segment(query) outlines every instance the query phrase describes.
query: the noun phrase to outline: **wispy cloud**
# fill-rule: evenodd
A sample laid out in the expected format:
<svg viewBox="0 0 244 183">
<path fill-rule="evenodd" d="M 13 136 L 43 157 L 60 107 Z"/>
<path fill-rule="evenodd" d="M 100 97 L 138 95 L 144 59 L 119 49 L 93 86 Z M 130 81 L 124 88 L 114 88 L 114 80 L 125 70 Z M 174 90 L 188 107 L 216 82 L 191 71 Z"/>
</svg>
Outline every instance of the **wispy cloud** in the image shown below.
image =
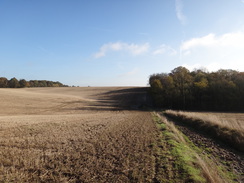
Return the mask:
<svg viewBox="0 0 244 183">
<path fill-rule="evenodd" d="M 119 77 L 126 77 L 136 75 L 139 71 L 139 69 L 138 68 L 134 68 L 134 69 L 130 71 L 119 75 Z"/>
<path fill-rule="evenodd" d="M 116 42 L 114 43 L 109 43 L 105 44 L 100 48 L 99 52 L 95 53 L 94 56 L 96 58 L 100 58 L 106 56 L 107 53 L 111 51 L 127 51 L 132 54 L 135 55 L 139 55 L 144 53 L 147 52 L 150 47 L 149 43 L 141 44 L 137 44 L 131 43 L 131 44 L 120 42 Z"/>
<path fill-rule="evenodd" d="M 125 75 L 130 76 L 134 75 L 139 72 L 139 69 L 138 68 L 134 68 L 133 70 L 126 73 L 125 74 Z"/>
<path fill-rule="evenodd" d="M 186 16 L 183 14 L 183 4 L 182 0 L 175 0 L 175 5 L 176 15 L 181 24 L 185 25 L 187 20 Z"/>
<path fill-rule="evenodd" d="M 154 50 L 152 54 L 155 55 L 159 55 L 167 53 L 170 55 L 176 55 L 177 53 L 177 51 L 171 47 L 167 45 L 163 44 L 158 47 L 160 48 L 158 48 L 155 50 Z"/>
</svg>

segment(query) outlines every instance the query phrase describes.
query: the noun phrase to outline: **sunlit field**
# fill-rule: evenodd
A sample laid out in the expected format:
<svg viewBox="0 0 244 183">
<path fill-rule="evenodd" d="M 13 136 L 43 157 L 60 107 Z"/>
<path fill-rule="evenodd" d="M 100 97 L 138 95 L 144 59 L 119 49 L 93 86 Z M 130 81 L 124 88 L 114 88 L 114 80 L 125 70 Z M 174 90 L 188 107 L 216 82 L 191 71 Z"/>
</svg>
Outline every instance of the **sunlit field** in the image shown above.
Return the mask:
<svg viewBox="0 0 244 183">
<path fill-rule="evenodd" d="M 244 138 L 243 121 L 243 117 L 244 115 L 240 113 L 208 113 L 192 112 L 174 111 L 170 110 L 166 110 L 164 113 L 168 116 L 180 121 L 183 124 L 187 124 L 218 139 L 231 146 L 243 152 L 244 150 Z"/>
<path fill-rule="evenodd" d="M 244 113 L 227 113 L 209 112 L 179 112 L 193 118 L 199 118 L 205 121 L 209 121 L 215 124 L 217 124 L 221 126 L 237 130 L 244 132 Z"/>
<path fill-rule="evenodd" d="M 137 89 L 129 88 L 34 88 L 30 89 L 1 89 L 0 93 L 2 97 L 0 105 L 1 109 L 0 116 L 0 182 L 128 182 L 132 181 L 139 182 L 145 182 L 150 181 L 154 178 L 155 164 L 154 157 L 150 145 L 154 140 L 154 135 L 156 128 L 149 112 L 132 111 L 124 110 L 134 105 L 130 102 L 137 98 L 132 94 L 140 95 L 140 88 L 138 93 Z M 130 93 L 133 99 L 125 95 L 126 93 Z M 123 105 L 123 110 L 119 109 Z"/>
</svg>

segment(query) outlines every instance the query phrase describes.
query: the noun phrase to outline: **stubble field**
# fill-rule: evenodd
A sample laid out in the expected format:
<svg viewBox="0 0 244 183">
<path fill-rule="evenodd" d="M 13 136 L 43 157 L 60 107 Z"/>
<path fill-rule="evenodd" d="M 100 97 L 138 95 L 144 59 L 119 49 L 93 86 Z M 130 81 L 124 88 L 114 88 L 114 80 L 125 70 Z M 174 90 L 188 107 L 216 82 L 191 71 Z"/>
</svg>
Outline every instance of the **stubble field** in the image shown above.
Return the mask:
<svg viewBox="0 0 244 183">
<path fill-rule="evenodd" d="M 153 151 L 150 145 L 155 141 L 156 127 L 149 112 L 137 111 L 135 109 L 142 106 L 146 99 L 145 88 L 96 88 L 88 87 L 86 88 L 38 88 L 16 89 L 1 89 L 0 114 L 0 182 L 152 182 L 155 176 L 155 159 L 153 155 Z M 137 103 L 140 97 L 141 103 Z"/>
<path fill-rule="evenodd" d="M 85 182 L 89 183 L 112 182 L 120 183 L 133 182 L 137 183 L 180 182 L 209 182 L 213 183 L 224 182 L 243 182 L 243 156 L 231 150 L 227 150 L 199 133 L 178 125 L 173 121 L 166 119 L 163 114 L 144 110 L 150 103 L 150 99 L 147 94 L 147 88 L 133 87 L 85 87 L 83 88 L 34 88 L 12 89 L 0 89 L 0 183 L 11 182 Z M 222 123 L 233 131 L 237 126 L 241 130 L 241 114 L 234 119 L 231 114 L 223 113 L 217 117 L 225 119 Z M 216 114 L 210 113 L 203 116 L 204 120 L 207 116 L 215 120 Z M 229 119 L 233 119 L 232 125 L 228 124 Z"/>
</svg>

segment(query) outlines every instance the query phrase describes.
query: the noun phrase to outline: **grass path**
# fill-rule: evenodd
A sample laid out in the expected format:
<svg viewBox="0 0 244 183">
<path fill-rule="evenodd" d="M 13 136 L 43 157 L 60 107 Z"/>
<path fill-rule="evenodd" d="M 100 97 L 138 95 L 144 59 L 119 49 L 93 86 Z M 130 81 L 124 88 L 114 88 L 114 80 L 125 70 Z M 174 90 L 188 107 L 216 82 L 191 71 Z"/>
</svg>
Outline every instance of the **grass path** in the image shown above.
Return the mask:
<svg viewBox="0 0 244 183">
<path fill-rule="evenodd" d="M 213 142 L 209 142 L 205 140 L 206 139 L 196 132 L 191 132 L 186 126 L 184 130 L 181 126 L 175 126 L 175 122 L 167 119 L 164 115 L 160 114 L 156 114 L 156 118 L 158 118 L 159 123 L 158 127 L 162 129 L 163 139 L 165 139 L 167 143 L 171 144 L 170 153 L 172 155 L 176 158 L 175 164 L 177 164 L 184 176 L 180 179 L 188 178 L 194 182 L 243 182 L 243 176 L 241 172 L 236 172 L 236 169 L 230 169 L 230 167 L 227 167 L 213 150 L 220 153 L 220 148 L 217 144 L 213 147 Z M 211 151 L 207 148 L 199 144 L 198 142 L 203 143 L 212 144 Z M 226 156 L 230 152 L 223 151 Z M 184 134 L 181 132 L 183 130 Z M 184 180 L 187 182 L 188 180 Z"/>
</svg>

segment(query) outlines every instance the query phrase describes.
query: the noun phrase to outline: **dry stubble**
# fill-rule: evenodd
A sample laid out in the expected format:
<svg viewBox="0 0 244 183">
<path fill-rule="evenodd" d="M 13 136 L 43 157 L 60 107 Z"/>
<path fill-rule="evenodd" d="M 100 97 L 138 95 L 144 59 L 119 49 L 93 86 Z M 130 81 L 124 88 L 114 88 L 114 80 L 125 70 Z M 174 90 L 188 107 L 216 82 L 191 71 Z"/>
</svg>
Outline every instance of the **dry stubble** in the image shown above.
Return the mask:
<svg viewBox="0 0 244 183">
<path fill-rule="evenodd" d="M 24 89 L 26 90 L 14 90 L 11 95 L 7 94 L 16 114 L 14 116 L 12 111 L 8 111 L 10 103 L 6 102 L 0 105 L 6 105 L 5 112 L 6 116 L 2 111 L 0 118 L 0 178 L 1 182 L 152 182 L 155 175 L 155 159 L 153 155 L 153 150 L 150 145 L 155 141 L 155 134 L 157 130 L 151 118 L 151 114 L 147 112 L 141 112 L 122 110 L 124 111 L 113 111 L 107 110 L 108 106 L 113 109 L 114 100 L 111 104 L 107 102 L 106 110 L 99 109 L 95 110 L 77 110 L 76 107 L 80 109 L 87 105 L 87 101 L 91 102 L 99 108 L 98 96 L 102 93 L 100 89 L 95 93 L 84 92 L 81 96 L 82 91 L 64 89 L 63 94 L 56 95 L 57 91 L 56 89 L 41 91 Z M 32 105 L 32 109 L 23 108 L 28 104 Z M 75 103 L 76 108 L 72 107 L 72 101 L 80 101 Z M 64 100 L 68 105 L 61 105 Z M 40 109 L 36 102 L 41 102 Z M 22 105 L 17 102 L 22 100 Z"/>
</svg>

